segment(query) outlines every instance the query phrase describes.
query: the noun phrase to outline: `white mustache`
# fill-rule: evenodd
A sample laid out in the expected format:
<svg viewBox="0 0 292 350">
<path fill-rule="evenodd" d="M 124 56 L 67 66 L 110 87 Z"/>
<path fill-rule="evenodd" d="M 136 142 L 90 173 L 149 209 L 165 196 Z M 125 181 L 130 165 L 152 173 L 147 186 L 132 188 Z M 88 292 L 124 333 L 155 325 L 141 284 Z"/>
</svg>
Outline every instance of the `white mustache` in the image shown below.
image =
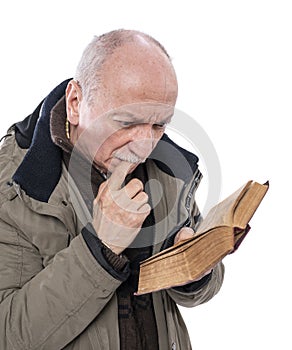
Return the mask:
<svg viewBox="0 0 292 350">
<path fill-rule="evenodd" d="M 124 154 L 116 152 L 115 154 L 114 152 L 114 157 L 122 161 L 126 161 L 130 163 L 136 164 L 137 163 L 141 163 L 145 161 L 145 159 L 142 159 L 135 154 L 133 153 L 128 154 Z"/>
</svg>

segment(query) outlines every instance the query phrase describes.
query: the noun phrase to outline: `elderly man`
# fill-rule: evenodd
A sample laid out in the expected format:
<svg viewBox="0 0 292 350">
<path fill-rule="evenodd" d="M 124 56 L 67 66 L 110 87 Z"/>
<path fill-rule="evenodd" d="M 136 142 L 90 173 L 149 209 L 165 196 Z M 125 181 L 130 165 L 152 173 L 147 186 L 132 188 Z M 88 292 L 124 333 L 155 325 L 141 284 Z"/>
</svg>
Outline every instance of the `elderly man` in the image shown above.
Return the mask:
<svg viewBox="0 0 292 350">
<path fill-rule="evenodd" d="M 177 96 L 177 82 L 175 73 L 167 52 L 158 42 L 146 34 L 135 31 L 117 30 L 95 38 L 84 51 L 74 79 L 64 81 L 52 91 L 30 116 L 10 128 L 0 150 L 0 349 L 5 350 L 41 349 L 52 350 L 66 349 L 83 350 L 191 349 L 189 336 L 176 304 L 191 307 L 210 300 L 218 291 L 222 283 L 224 270 L 221 262 L 201 279 L 182 286 L 140 296 L 135 295 L 140 261 L 180 240 L 190 237 L 200 217 L 193 195 L 200 178 L 196 156 L 179 147 L 163 133 L 172 116 Z"/>
</svg>

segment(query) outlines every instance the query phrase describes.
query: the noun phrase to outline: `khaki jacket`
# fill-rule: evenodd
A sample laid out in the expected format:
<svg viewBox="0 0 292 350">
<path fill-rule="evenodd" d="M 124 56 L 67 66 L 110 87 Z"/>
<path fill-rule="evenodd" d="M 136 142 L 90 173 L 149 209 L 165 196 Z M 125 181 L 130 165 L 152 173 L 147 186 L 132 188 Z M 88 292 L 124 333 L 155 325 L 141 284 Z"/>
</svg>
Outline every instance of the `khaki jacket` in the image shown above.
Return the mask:
<svg viewBox="0 0 292 350">
<path fill-rule="evenodd" d="M 27 150 L 18 147 L 13 128 L 0 147 L 0 350 L 119 350 L 119 335 L 116 290 L 122 282 L 113 277 L 100 266 L 92 255 L 80 233 L 83 225 L 80 221 L 82 206 L 78 207 L 71 199 L 67 171 L 64 166 L 59 181 L 47 203 L 31 198 L 12 180 L 12 176 L 22 160 Z M 193 307 L 209 300 L 218 292 L 222 283 L 224 271 L 222 262 L 214 268 L 211 280 L 194 293 L 183 293 L 173 289 L 152 293 L 159 338 L 159 349 L 164 350 L 170 349 L 183 350 L 191 349 L 188 333 L 177 306 Z M 159 202 L 154 211 L 157 237 L 153 253 L 159 251 L 165 237 L 177 223 L 177 210 L 181 221 L 185 221 L 189 213 L 182 203 L 188 202 L 190 207 L 196 207 L 190 195 L 193 181 L 186 184 L 180 180 L 169 176 L 162 171 L 150 160 L 147 165 L 149 173 L 161 183 L 169 195 Z M 173 195 L 169 189 L 175 186 L 180 192 L 176 213 L 171 213 L 165 221 L 158 218 L 165 217 L 168 206 L 168 198 Z M 198 213 L 194 212 L 191 216 L 191 220 Z"/>
</svg>

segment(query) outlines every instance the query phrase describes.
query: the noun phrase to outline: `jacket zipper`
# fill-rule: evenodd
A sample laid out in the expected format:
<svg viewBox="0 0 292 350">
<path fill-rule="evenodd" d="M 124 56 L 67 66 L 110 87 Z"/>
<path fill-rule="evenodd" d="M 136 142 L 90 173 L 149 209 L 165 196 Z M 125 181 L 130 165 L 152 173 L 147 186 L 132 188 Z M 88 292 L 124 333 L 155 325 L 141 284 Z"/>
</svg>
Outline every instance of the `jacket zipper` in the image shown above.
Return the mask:
<svg viewBox="0 0 292 350">
<path fill-rule="evenodd" d="M 185 224 L 183 225 L 188 227 L 190 227 L 189 226 L 191 222 L 191 207 L 190 209 L 191 200 L 199 184 L 202 177 L 202 175 L 198 168 L 195 173 L 195 177 L 191 184 L 189 191 L 186 197 L 185 206 L 186 211 L 187 209 L 188 214 L 188 218 Z M 181 195 L 181 197 L 183 193 L 187 186 L 187 184 L 185 184 L 182 190 Z M 179 220 L 180 222 L 180 218 L 179 216 Z"/>
<path fill-rule="evenodd" d="M 185 206 L 186 209 L 188 213 L 188 217 L 182 224 L 178 225 L 172 230 L 170 232 L 160 248 L 160 252 L 170 246 L 170 241 L 174 239 L 174 235 L 181 229 L 184 227 L 189 227 L 191 223 L 191 213 L 190 206 L 191 200 L 194 194 L 194 193 L 198 186 L 202 177 L 202 175 L 198 168 L 195 173 L 195 177 L 191 184 L 189 191 L 186 197 Z M 183 193 L 187 186 L 185 183 L 181 192 L 179 201 L 180 203 L 181 199 Z M 180 222 L 180 218 L 179 216 L 179 220 Z M 154 228 L 155 230 L 155 226 L 154 224 Z"/>
</svg>

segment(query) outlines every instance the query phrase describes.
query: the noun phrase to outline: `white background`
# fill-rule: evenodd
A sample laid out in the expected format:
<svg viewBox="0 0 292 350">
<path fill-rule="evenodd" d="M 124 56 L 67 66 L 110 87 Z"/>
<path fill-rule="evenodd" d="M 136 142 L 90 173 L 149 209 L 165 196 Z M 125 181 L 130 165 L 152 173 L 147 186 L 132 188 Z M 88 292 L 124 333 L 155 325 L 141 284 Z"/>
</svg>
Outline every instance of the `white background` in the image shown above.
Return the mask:
<svg viewBox="0 0 292 350">
<path fill-rule="evenodd" d="M 1 2 L 0 17 L 1 53 L 0 58 L 0 85 L 1 107 L 0 134 L 4 134 L 9 125 L 24 118 L 55 85 L 74 74 L 75 67 L 85 46 L 93 36 L 118 28 L 135 29 L 147 32 L 163 43 L 172 57 L 179 81 L 179 95 L 177 107 L 195 118 L 209 135 L 218 153 L 223 177 L 221 199 L 250 179 L 262 182 L 270 179 L 270 190 L 251 223 L 252 230 L 237 253 L 225 259 L 226 271 L 225 282 L 219 294 L 210 302 L 195 308 L 182 311 L 190 333 L 194 350 L 223 349 L 282 349 L 292 349 L 291 330 L 291 224 L 291 187 L 290 183 L 291 171 L 291 128 L 287 125 L 291 115 L 292 77 L 292 47 L 291 1 L 248 0 L 242 1 L 164 1 L 160 0 L 134 1 L 127 0 L 119 1 L 26 1 Z M 205 197 L 199 191 L 199 199 Z"/>
</svg>

